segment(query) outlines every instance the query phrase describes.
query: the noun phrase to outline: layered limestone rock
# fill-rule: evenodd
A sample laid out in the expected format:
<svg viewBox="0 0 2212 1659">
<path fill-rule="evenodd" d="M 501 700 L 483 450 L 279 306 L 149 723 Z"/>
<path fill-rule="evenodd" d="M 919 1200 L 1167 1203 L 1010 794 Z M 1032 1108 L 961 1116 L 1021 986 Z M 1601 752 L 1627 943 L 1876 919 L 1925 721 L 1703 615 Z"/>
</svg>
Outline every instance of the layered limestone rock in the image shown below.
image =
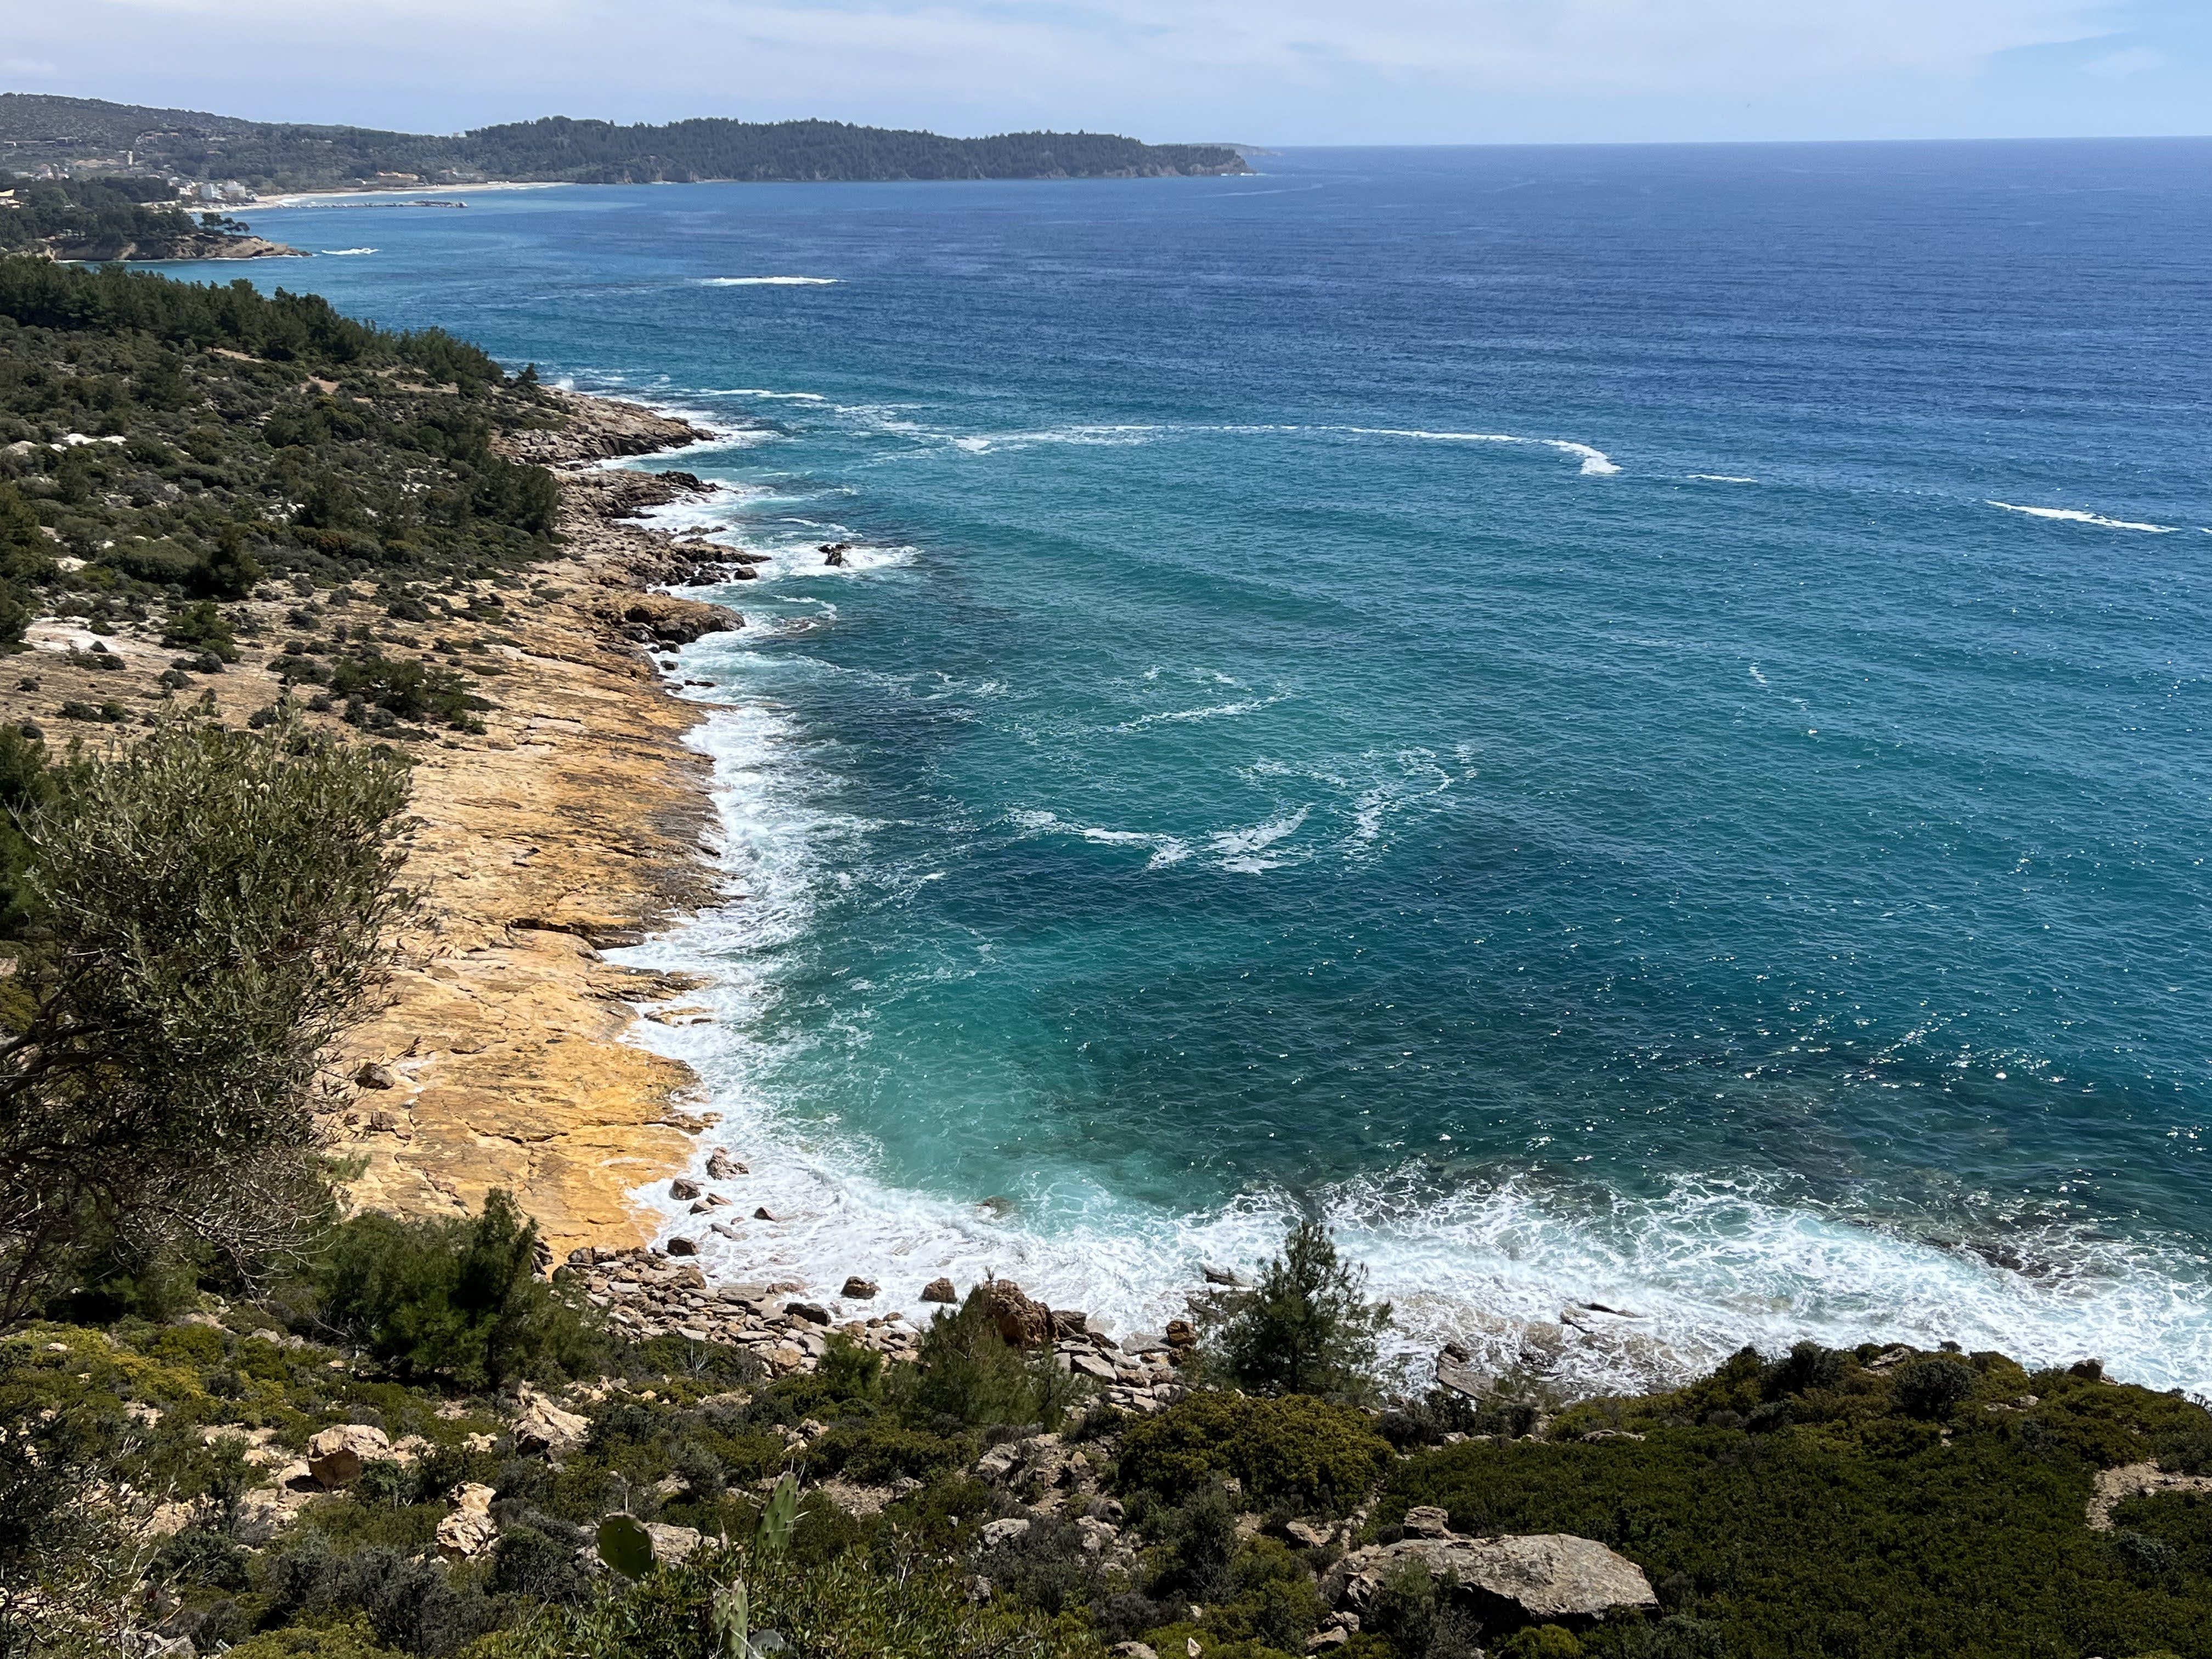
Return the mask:
<svg viewBox="0 0 2212 1659">
<path fill-rule="evenodd" d="M 636 1004 L 675 997 L 691 981 L 605 963 L 598 947 L 628 944 L 714 895 L 701 850 L 712 832 L 707 762 L 682 742 L 697 711 L 666 695 L 636 634 L 655 645 L 743 624 L 731 611 L 641 591 L 669 557 L 669 538 L 608 520 L 605 492 L 586 481 L 631 474 L 575 474 L 565 481 L 560 530 L 569 556 L 532 571 L 552 589 L 509 607 L 488 732 L 426 753 L 415 775 L 415 828 L 405 878 L 428 887 L 426 914 L 389 1008 L 349 1036 L 340 1069 L 380 1066 L 395 1082 L 349 1116 L 347 1149 L 368 1159 L 350 1193 L 356 1204 L 406 1215 L 474 1212 L 494 1187 L 511 1190 L 557 1257 L 580 1243 L 635 1246 L 651 1237 L 658 1219 L 629 1197 L 635 1188 L 685 1166 L 705 1119 L 679 1111 L 675 1099 L 694 1081 L 688 1067 L 623 1041 Z M 568 431 L 523 434 L 515 448 L 541 461 L 634 453 L 702 436 L 688 426 L 631 406 L 557 393 L 573 416 Z"/>
</svg>

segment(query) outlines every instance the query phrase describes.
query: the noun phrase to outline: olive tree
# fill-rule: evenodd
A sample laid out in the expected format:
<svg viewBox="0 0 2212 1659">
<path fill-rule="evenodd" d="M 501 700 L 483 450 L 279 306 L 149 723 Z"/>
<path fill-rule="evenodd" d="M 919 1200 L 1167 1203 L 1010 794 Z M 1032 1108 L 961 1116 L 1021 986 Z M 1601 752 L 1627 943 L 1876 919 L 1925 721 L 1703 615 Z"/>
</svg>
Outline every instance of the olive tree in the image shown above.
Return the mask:
<svg viewBox="0 0 2212 1659">
<path fill-rule="evenodd" d="M 393 754 L 326 741 L 283 721 L 257 733 L 179 720 L 105 757 L 59 767 L 55 787 L 21 824 L 29 851 L 23 885 L 31 921 L 0 995 L 0 1329 L 34 1314 L 95 1243 L 116 1243 L 142 1260 L 186 1243 L 212 1248 L 242 1265 L 298 1244 L 327 1207 L 314 1110 L 319 1054 L 374 996 L 388 967 L 388 939 L 411 898 L 398 884 L 398 825 L 409 793 L 405 762 Z"/>
</svg>

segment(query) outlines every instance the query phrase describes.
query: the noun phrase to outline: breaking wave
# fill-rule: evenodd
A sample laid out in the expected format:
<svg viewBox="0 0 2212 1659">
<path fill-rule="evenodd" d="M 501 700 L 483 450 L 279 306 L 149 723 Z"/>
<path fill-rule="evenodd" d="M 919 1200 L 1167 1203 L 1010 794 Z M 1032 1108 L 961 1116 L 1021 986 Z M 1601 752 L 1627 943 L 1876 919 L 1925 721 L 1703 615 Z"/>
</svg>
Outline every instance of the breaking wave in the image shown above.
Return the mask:
<svg viewBox="0 0 2212 1659">
<path fill-rule="evenodd" d="M 2017 505 L 1990 499 L 1985 504 L 2008 511 L 2037 518 L 2150 533 L 2177 533 L 2181 527 L 2146 522 L 2124 520 L 2077 509 Z"/>
</svg>

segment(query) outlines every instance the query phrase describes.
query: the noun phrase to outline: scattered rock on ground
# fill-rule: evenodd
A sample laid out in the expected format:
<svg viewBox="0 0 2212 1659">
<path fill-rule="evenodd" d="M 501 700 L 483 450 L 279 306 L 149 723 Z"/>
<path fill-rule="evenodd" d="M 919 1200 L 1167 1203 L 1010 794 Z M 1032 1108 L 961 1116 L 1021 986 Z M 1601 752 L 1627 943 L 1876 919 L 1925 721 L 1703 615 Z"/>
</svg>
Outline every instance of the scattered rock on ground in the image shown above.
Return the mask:
<svg viewBox="0 0 2212 1659">
<path fill-rule="evenodd" d="M 2087 1511 L 2087 1522 L 2092 1529 L 2108 1532 L 2114 1528 L 2111 1512 L 2119 1503 L 2137 1496 L 2166 1492 L 2212 1492 L 2212 1476 L 2194 1476 L 2163 1472 L 2154 1462 L 2131 1464 L 2098 1471 Z"/>
<path fill-rule="evenodd" d="M 587 1419 L 559 1407 L 548 1398 L 533 1391 L 526 1397 L 512 1428 L 518 1452 L 559 1455 L 581 1445 L 589 1430 Z"/>
<path fill-rule="evenodd" d="M 498 1537 L 498 1528 L 489 1510 L 495 1495 L 493 1487 L 476 1483 L 464 1483 L 449 1494 L 456 1505 L 455 1511 L 441 1521 L 434 1534 L 437 1551 L 448 1560 L 470 1560 L 489 1548 Z"/>
<path fill-rule="evenodd" d="M 656 1522 L 646 1522 L 643 1527 L 652 1540 L 655 1562 L 663 1565 L 672 1565 L 681 1562 L 700 1544 L 702 1535 L 698 1529 Z"/>
<path fill-rule="evenodd" d="M 1323 1581 L 1322 1594 L 1331 1604 L 1361 1611 L 1390 1572 L 1407 1560 L 1419 1561 L 1438 1577 L 1455 1575 L 1461 1592 L 1480 1602 L 1504 1603 L 1520 1617 L 1534 1622 L 1595 1620 L 1618 1607 L 1656 1610 L 1657 1600 L 1640 1567 L 1596 1541 L 1565 1534 L 1485 1539 L 1416 1537 L 1353 1552 L 1334 1567 Z"/>
<path fill-rule="evenodd" d="M 307 1449 L 307 1470 L 325 1488 L 347 1485 L 359 1476 L 366 1461 L 373 1457 L 389 1457 L 392 1449 L 385 1431 L 367 1425 L 348 1424 L 325 1428 L 310 1437 Z"/>
</svg>

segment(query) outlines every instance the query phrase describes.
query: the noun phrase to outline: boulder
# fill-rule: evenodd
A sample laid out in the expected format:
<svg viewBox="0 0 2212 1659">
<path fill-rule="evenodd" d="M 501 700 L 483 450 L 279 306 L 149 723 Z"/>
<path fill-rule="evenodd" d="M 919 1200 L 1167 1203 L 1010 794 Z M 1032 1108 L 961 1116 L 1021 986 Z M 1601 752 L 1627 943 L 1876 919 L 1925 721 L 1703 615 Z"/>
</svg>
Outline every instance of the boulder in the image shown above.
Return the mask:
<svg viewBox="0 0 2212 1659">
<path fill-rule="evenodd" d="M 764 1206 L 757 1208 L 754 1216 L 755 1219 L 769 1222 L 775 1222 L 780 1219 L 779 1216 Z"/>
<path fill-rule="evenodd" d="M 1109 1651 L 1116 1659 L 1158 1659 L 1156 1650 L 1141 1641 L 1127 1640 L 1115 1644 Z"/>
<path fill-rule="evenodd" d="M 726 1149 L 717 1147 L 710 1155 L 707 1165 L 707 1173 L 709 1179 L 719 1181 L 729 1180 L 749 1173 L 747 1166 L 732 1157 Z"/>
<path fill-rule="evenodd" d="M 1069 1357 L 1070 1368 L 1075 1373 L 1109 1384 L 1117 1381 L 1118 1373 L 1112 1364 L 1094 1354 L 1077 1353 Z"/>
<path fill-rule="evenodd" d="M 992 1279 L 987 1286 L 988 1314 L 1002 1340 L 1019 1349 L 1042 1346 L 1052 1340 L 1052 1321 L 1048 1309 L 1028 1297 L 1016 1283 L 1009 1280 Z"/>
<path fill-rule="evenodd" d="M 689 1257 L 697 1255 L 698 1246 L 695 1240 L 678 1236 L 670 1238 L 665 1247 L 666 1253 L 672 1256 Z"/>
<path fill-rule="evenodd" d="M 950 1278 L 939 1277 L 925 1286 L 919 1296 L 922 1302 L 939 1304 L 953 1304 L 958 1300 L 957 1291 Z"/>
<path fill-rule="evenodd" d="M 317 1482 L 326 1488 L 347 1485 L 358 1477 L 365 1462 L 372 1457 L 388 1457 L 392 1450 L 384 1430 L 364 1425 L 350 1424 L 328 1427 L 310 1437 L 306 1451 L 308 1470 Z"/>
<path fill-rule="evenodd" d="M 580 1446 L 588 1433 L 589 1423 L 585 1417 L 560 1408 L 543 1395 L 533 1393 L 527 1397 L 512 1427 L 517 1451 L 558 1455 Z"/>
<path fill-rule="evenodd" d="M 1164 1332 L 1165 1340 L 1170 1348 L 1180 1349 L 1191 1347 L 1196 1344 L 1197 1335 L 1194 1328 L 1187 1320 L 1175 1319 L 1168 1322 Z"/>
<path fill-rule="evenodd" d="M 1332 1604 L 1362 1612 L 1380 1584 L 1406 1560 L 1419 1561 L 1437 1577 L 1455 1576 L 1459 1592 L 1489 1610 L 1503 1607 L 1511 1615 L 1532 1623 L 1595 1620 L 1617 1607 L 1656 1611 L 1658 1602 L 1643 1571 L 1632 1562 L 1596 1541 L 1566 1534 L 1540 1534 L 1485 1539 L 1415 1537 L 1353 1552 L 1333 1567 L 1322 1583 L 1322 1595 Z"/>
<path fill-rule="evenodd" d="M 1431 1505 L 1419 1505 L 1407 1509 L 1402 1523 L 1405 1533 L 1419 1537 L 1443 1538 L 1452 1535 L 1447 1511 L 1441 1507 Z"/>
<path fill-rule="evenodd" d="M 680 1200 L 692 1200 L 701 1198 L 702 1188 L 698 1182 L 684 1177 L 678 1177 L 672 1181 L 669 1191 L 671 1198 Z"/>
<path fill-rule="evenodd" d="M 373 1061 L 363 1063 L 354 1074 L 353 1080 L 359 1087 L 387 1091 L 397 1086 L 398 1079 L 395 1074 L 383 1065 Z"/>
<path fill-rule="evenodd" d="M 1239 1287 L 1242 1282 L 1234 1270 L 1217 1264 L 1201 1263 L 1201 1274 L 1206 1283 L 1218 1286 Z"/>
<path fill-rule="evenodd" d="M 879 1288 L 877 1283 L 854 1274 L 848 1278 L 842 1289 L 841 1294 L 843 1297 L 854 1299 L 872 1299 L 878 1295 Z"/>
<path fill-rule="evenodd" d="M 988 1522 L 981 1528 L 981 1535 L 984 1547 L 999 1547 L 1025 1538 L 1030 1530 L 1031 1523 L 1028 1518 L 1010 1517 Z"/>
<path fill-rule="evenodd" d="M 826 1327 L 832 1322 L 832 1317 L 828 1310 L 817 1304 L 798 1302 L 790 1302 L 786 1308 L 787 1314 L 817 1325 Z"/>
<path fill-rule="evenodd" d="M 656 1522 L 645 1522 L 644 1528 L 652 1540 L 655 1564 L 673 1565 L 682 1561 L 699 1546 L 702 1535 L 698 1529 Z"/>
<path fill-rule="evenodd" d="M 466 1483 L 456 1487 L 450 1495 L 456 1505 L 455 1511 L 441 1521 L 435 1531 L 435 1545 L 440 1554 L 448 1560 L 469 1560 L 481 1554 L 496 1541 L 499 1528 L 489 1512 L 495 1494 L 493 1487 L 476 1483 Z"/>
</svg>

